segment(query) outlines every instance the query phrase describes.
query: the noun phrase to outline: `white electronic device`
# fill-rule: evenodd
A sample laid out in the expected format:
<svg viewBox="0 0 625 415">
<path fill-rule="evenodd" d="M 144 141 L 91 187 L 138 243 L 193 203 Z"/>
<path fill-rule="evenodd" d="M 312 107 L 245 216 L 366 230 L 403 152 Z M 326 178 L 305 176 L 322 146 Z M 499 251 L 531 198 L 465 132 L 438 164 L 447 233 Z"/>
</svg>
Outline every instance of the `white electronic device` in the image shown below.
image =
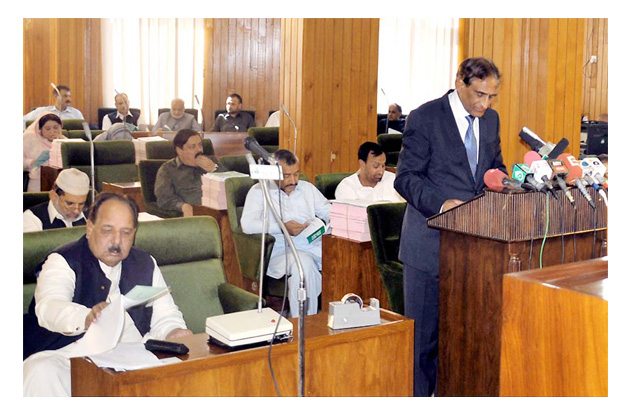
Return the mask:
<svg viewBox="0 0 625 415">
<path fill-rule="evenodd" d="M 369 306 L 364 306 L 361 298 L 357 294 L 349 293 L 344 296 L 341 301 L 334 301 L 329 303 L 329 307 L 328 326 L 333 329 L 342 329 L 375 325 L 380 325 L 380 313 L 379 300 L 371 297 Z"/>
<path fill-rule="evenodd" d="M 213 339 L 229 347 L 237 347 L 266 342 L 270 342 L 275 332 L 276 339 L 281 340 L 290 337 L 293 329 L 293 324 L 283 316 L 281 319 L 279 313 L 268 307 L 260 309 L 260 311 L 256 309 L 226 314 L 206 318 L 206 333 Z M 279 320 L 279 325 L 276 332 L 276 327 Z"/>
</svg>

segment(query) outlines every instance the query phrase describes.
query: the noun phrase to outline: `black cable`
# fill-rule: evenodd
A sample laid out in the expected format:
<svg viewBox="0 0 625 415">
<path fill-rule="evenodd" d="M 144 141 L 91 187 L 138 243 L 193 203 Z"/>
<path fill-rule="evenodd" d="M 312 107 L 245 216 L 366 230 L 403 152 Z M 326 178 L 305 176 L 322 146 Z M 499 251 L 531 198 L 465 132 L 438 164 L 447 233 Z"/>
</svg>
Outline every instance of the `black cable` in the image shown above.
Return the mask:
<svg viewBox="0 0 625 415">
<path fill-rule="evenodd" d="M 576 242 L 577 222 L 577 210 L 575 204 L 574 206 L 574 219 L 573 238 L 573 242 L 574 258 L 574 262 L 577 262 L 577 253 Z"/>
<path fill-rule="evenodd" d="M 596 242 L 597 230 L 598 217 L 597 216 L 597 209 L 594 209 L 594 217 L 593 236 L 592 253 L 592 257 L 590 258 L 594 259 L 595 257 Z"/>
<path fill-rule="evenodd" d="M 561 227 L 560 225 L 561 231 L 561 263 L 564 264 L 565 262 L 565 247 L 564 226 L 564 201 L 565 197 L 562 197 L 560 201 L 560 217 Z"/>
<path fill-rule="evenodd" d="M 540 196 L 538 195 L 539 196 L 536 200 L 534 207 L 534 211 L 531 225 L 530 226 L 531 231 L 530 240 L 530 246 L 528 264 L 528 270 L 532 269 L 531 268 L 531 265 L 533 249 L 534 234 L 535 226 L 538 226 L 537 222 L 538 206 L 540 202 Z"/>
</svg>

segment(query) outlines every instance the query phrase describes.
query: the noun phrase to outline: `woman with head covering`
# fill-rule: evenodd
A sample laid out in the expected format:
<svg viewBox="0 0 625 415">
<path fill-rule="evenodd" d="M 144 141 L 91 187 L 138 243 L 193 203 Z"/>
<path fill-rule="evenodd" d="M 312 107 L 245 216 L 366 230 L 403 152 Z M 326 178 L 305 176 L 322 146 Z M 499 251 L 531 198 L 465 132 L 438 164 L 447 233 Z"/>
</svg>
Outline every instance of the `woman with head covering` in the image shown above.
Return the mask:
<svg viewBox="0 0 625 415">
<path fill-rule="evenodd" d="M 49 112 L 43 114 L 32 123 L 23 133 L 23 166 L 24 170 L 29 171 L 29 181 L 27 191 L 32 192 L 40 191 L 41 186 L 40 175 L 40 166 L 44 165 L 48 165 L 52 141 L 58 138 L 66 138 L 61 134 L 62 126 L 62 121 L 58 116 Z"/>
</svg>

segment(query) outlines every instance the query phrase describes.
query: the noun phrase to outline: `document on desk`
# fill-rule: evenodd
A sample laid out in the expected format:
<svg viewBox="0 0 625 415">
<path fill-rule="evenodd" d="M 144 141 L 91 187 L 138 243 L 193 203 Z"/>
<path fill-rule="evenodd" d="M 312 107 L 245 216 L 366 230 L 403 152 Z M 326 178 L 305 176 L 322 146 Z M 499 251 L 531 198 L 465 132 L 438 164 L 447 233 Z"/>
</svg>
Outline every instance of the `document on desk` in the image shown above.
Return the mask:
<svg viewBox="0 0 625 415">
<path fill-rule="evenodd" d="M 91 361 L 99 367 L 106 368 L 110 368 L 119 371 L 143 369 L 162 365 L 167 363 L 171 363 L 171 359 L 166 359 L 160 360 L 151 352 L 146 349 L 144 344 L 140 342 L 133 342 L 131 343 L 118 343 L 116 347 L 104 353 L 88 356 Z M 177 363 L 181 360 L 177 358 L 174 358 Z"/>
</svg>

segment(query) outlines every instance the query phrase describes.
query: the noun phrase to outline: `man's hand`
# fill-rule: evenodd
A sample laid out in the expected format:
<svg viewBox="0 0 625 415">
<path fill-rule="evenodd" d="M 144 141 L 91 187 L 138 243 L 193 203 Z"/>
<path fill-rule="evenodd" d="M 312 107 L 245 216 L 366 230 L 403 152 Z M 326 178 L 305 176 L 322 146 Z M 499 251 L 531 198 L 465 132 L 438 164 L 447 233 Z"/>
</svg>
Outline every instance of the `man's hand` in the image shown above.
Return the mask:
<svg viewBox="0 0 625 415">
<path fill-rule="evenodd" d="M 298 222 L 292 220 L 285 223 L 285 226 L 291 236 L 295 236 L 299 235 L 302 231 L 308 227 L 308 223 L 301 224 Z"/>
<path fill-rule="evenodd" d="M 208 157 L 204 155 L 203 155 L 196 157 L 196 162 L 198 166 L 207 172 L 212 172 L 216 169 L 216 164 Z"/>
<path fill-rule="evenodd" d="M 91 324 L 96 322 L 101 313 L 101 310 L 108 306 L 110 304 L 106 302 L 100 302 L 93 307 L 85 319 L 85 331 L 89 328 Z"/>
<path fill-rule="evenodd" d="M 191 204 L 185 203 L 181 206 L 182 214 L 183 212 L 183 217 L 192 217 L 193 215 L 193 208 Z"/>
<path fill-rule="evenodd" d="M 454 199 L 449 199 L 445 201 L 442 206 L 442 212 L 444 212 L 450 209 L 463 203 L 463 201 L 462 200 Z"/>
<path fill-rule="evenodd" d="M 177 328 L 169 332 L 169 333 L 166 338 L 167 341 L 174 339 L 192 335 L 193 334 L 190 330 L 186 329 Z"/>
</svg>

